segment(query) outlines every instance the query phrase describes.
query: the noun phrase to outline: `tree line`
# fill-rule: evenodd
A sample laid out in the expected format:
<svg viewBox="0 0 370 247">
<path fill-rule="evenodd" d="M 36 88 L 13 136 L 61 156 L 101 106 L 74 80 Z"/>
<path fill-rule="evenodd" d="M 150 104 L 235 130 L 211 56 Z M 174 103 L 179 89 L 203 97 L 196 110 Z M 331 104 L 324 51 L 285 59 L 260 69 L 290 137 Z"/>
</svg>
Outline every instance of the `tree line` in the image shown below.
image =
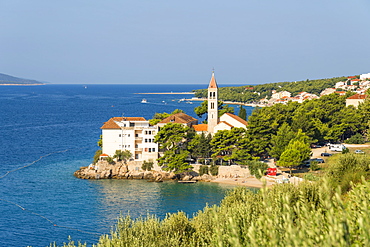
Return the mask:
<svg viewBox="0 0 370 247">
<path fill-rule="evenodd" d="M 288 91 L 294 95 L 298 94 L 300 92 L 306 92 L 318 95 L 326 88 L 332 88 L 337 82 L 342 81 L 347 81 L 347 77 L 336 77 L 332 78 L 312 80 L 306 80 L 291 82 L 285 82 L 271 83 L 256 85 L 251 85 L 232 87 L 220 87 L 218 91 L 219 91 L 219 99 L 223 101 L 244 102 L 250 103 L 259 101 L 259 100 L 272 95 L 271 91 L 276 90 L 277 92 L 284 91 Z M 207 89 L 192 90 L 195 92 L 195 97 L 203 98 L 207 98 Z"/>
</svg>

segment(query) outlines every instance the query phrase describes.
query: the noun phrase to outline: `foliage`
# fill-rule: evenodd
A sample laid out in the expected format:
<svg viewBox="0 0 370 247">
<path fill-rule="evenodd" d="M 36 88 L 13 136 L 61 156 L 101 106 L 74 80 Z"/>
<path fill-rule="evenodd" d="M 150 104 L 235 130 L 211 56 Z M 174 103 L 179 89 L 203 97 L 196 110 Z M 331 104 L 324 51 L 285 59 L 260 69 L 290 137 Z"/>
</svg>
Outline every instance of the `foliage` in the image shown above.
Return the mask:
<svg viewBox="0 0 370 247">
<path fill-rule="evenodd" d="M 106 158 L 106 161 L 110 164 L 115 164 L 115 162 L 112 157 L 111 158 L 110 156 Z"/>
<path fill-rule="evenodd" d="M 102 147 L 102 135 L 100 135 L 100 137 L 97 143 L 97 144 L 101 149 Z"/>
<path fill-rule="evenodd" d="M 286 149 L 281 156 L 279 161 L 276 163 L 280 166 L 285 167 L 289 167 L 290 169 L 290 174 L 292 170 L 292 167 L 297 166 L 302 162 L 301 157 L 301 153 L 296 149 Z"/>
<path fill-rule="evenodd" d="M 146 161 L 143 161 L 143 163 L 141 169 L 145 171 L 151 171 L 153 167 L 154 162 L 150 160 L 148 161 L 144 160 Z"/>
<path fill-rule="evenodd" d="M 358 155 L 349 153 L 347 154 L 339 155 L 339 159 L 335 163 L 328 167 L 327 174 L 326 172 L 326 177 L 330 183 L 333 188 L 340 187 L 343 192 L 350 190 L 353 186 L 352 182 L 353 183 L 357 183 L 361 181 L 361 177 L 365 177 L 365 179 L 370 179 L 370 158 L 366 155 Z"/>
<path fill-rule="evenodd" d="M 209 172 L 209 167 L 206 165 L 201 165 L 199 169 L 199 176 L 201 176 L 205 174 L 208 174 Z"/>
<path fill-rule="evenodd" d="M 245 164 L 249 166 L 248 167 L 250 171 L 251 175 L 253 175 L 258 179 L 265 175 L 266 169 L 267 171 L 268 165 L 266 163 L 254 160 L 253 161 L 249 161 Z"/>
<path fill-rule="evenodd" d="M 273 135 L 271 141 L 272 146 L 269 152 L 270 155 L 278 160 L 279 160 L 281 155 L 285 150 L 289 143 L 295 136 L 295 134 L 292 130 L 288 123 L 283 123 L 281 127 L 280 126 L 276 134 L 277 135 Z"/>
<path fill-rule="evenodd" d="M 310 164 L 310 170 L 312 171 L 316 171 L 320 169 L 320 168 L 317 161 L 312 161 Z"/>
<path fill-rule="evenodd" d="M 124 161 L 125 165 L 126 164 L 128 160 L 132 158 L 132 153 L 128 150 L 116 150 L 115 155 L 114 154 L 113 158 L 117 158 L 118 161 Z"/>
<path fill-rule="evenodd" d="M 316 176 L 311 173 L 305 173 L 303 178 L 306 180 L 311 181 L 318 181 L 319 179 L 320 178 Z"/>
<path fill-rule="evenodd" d="M 210 142 L 212 138 L 213 137 L 209 134 L 206 136 L 203 132 L 200 134 L 195 135 L 193 139 L 189 141 L 188 146 L 187 144 L 188 151 L 190 151 L 192 157 L 199 158 L 209 158 L 210 156 L 210 148 L 211 150 Z"/>
<path fill-rule="evenodd" d="M 96 151 L 94 156 L 93 159 L 93 164 L 96 164 L 98 162 L 99 158 L 102 153 L 102 150 L 100 149 Z"/>
<path fill-rule="evenodd" d="M 217 176 L 219 173 L 219 166 L 212 164 L 210 167 L 209 171 L 212 176 Z"/>
<path fill-rule="evenodd" d="M 170 150 L 169 150 L 165 152 L 163 156 L 158 159 L 158 162 L 160 166 L 161 164 L 163 170 L 171 172 L 171 171 L 177 174 L 187 171 L 193 167 L 187 163 L 189 162 L 186 162 L 186 158 L 189 156 L 189 152 L 185 150 L 179 150 L 178 152 L 174 152 Z"/>
<path fill-rule="evenodd" d="M 244 120 L 247 120 L 247 116 L 246 109 L 242 107 L 244 106 L 240 105 L 240 107 L 239 111 L 238 116 Z"/>
<path fill-rule="evenodd" d="M 360 133 L 357 133 L 345 141 L 345 143 L 352 144 L 364 144 L 365 142 L 364 138 L 363 137 Z"/>
<path fill-rule="evenodd" d="M 186 141 L 187 134 L 189 133 L 190 129 L 190 128 L 181 124 L 175 123 L 167 123 L 167 124 L 163 126 L 154 138 L 154 142 L 159 144 L 160 148 L 168 151 L 172 149 L 175 150 L 179 149 L 182 143 Z"/>
<path fill-rule="evenodd" d="M 220 156 L 226 161 L 243 163 L 244 161 L 252 159 L 248 151 L 248 142 L 246 129 L 242 128 L 233 128 L 230 130 L 221 130 L 215 133 L 210 143 L 213 152 L 212 157 L 216 157 Z"/>
</svg>

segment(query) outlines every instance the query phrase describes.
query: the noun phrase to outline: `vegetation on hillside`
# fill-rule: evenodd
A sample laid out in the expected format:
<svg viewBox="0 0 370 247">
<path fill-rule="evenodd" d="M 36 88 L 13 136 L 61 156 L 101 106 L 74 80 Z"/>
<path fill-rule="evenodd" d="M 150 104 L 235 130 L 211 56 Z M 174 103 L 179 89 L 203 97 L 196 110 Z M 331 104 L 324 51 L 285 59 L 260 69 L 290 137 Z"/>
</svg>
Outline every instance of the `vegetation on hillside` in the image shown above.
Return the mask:
<svg viewBox="0 0 370 247">
<path fill-rule="evenodd" d="M 326 88 L 330 88 L 334 87 L 335 83 L 342 81 L 346 81 L 348 77 L 337 77 L 333 78 L 313 80 L 309 80 L 292 82 L 285 82 L 271 83 L 256 85 L 252 85 L 233 87 L 219 87 L 219 99 L 223 101 L 244 102 L 255 102 L 266 97 L 271 97 L 271 90 L 282 91 L 288 91 L 295 95 L 303 91 L 314 94 L 318 95 Z M 198 90 L 194 90 L 195 94 L 195 97 L 206 98 L 207 96 L 207 89 L 200 89 Z"/>
</svg>

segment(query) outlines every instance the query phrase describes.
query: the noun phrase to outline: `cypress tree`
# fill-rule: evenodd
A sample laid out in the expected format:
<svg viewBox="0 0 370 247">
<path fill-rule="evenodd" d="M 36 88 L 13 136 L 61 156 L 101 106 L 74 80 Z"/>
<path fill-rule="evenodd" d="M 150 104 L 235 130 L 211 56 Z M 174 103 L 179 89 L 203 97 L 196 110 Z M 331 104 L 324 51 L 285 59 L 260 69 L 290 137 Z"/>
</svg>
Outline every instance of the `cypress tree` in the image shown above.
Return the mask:
<svg viewBox="0 0 370 247">
<path fill-rule="evenodd" d="M 247 116 L 246 111 L 246 109 L 241 106 L 243 105 L 240 105 L 240 109 L 238 115 L 238 116 L 244 120 L 246 120 Z"/>
</svg>

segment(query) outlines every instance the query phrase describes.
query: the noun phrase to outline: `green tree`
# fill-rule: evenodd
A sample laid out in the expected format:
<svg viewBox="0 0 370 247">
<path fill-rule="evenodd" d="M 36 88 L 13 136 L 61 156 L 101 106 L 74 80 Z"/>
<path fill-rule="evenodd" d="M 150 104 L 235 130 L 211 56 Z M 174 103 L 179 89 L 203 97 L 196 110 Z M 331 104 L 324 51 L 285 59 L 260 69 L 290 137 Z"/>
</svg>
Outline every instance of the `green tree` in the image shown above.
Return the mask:
<svg viewBox="0 0 370 247">
<path fill-rule="evenodd" d="M 132 158 L 132 153 L 128 150 L 116 150 L 115 155 L 114 154 L 113 158 L 117 158 L 118 161 L 124 161 L 125 165 L 126 164 L 128 160 Z"/>
<path fill-rule="evenodd" d="M 242 107 L 244 106 L 240 105 L 240 107 L 239 111 L 238 116 L 244 120 L 247 120 L 247 116 L 246 109 Z"/>
<path fill-rule="evenodd" d="M 280 166 L 285 167 L 289 167 L 290 169 L 290 174 L 292 174 L 292 167 L 297 166 L 300 164 L 301 160 L 301 155 L 299 151 L 295 149 L 286 149 L 282 154 L 279 161 L 276 163 Z"/>
<path fill-rule="evenodd" d="M 93 158 L 93 164 L 96 164 L 98 162 L 99 158 L 102 153 L 102 151 L 103 150 L 99 149 L 95 152 L 95 154 Z"/>
<path fill-rule="evenodd" d="M 285 150 L 289 143 L 295 136 L 295 134 L 287 123 L 283 123 L 283 124 L 278 130 L 276 134 L 272 136 L 271 142 L 272 146 L 270 151 L 269 152 L 270 155 L 278 160 L 279 160 L 281 155 Z"/>
<path fill-rule="evenodd" d="M 186 150 L 187 146 L 187 143 L 193 134 L 194 132 L 190 130 L 190 128 L 181 124 L 175 123 L 169 123 L 162 127 L 161 129 L 154 138 L 154 142 L 159 144 L 160 149 L 164 150 L 163 156 L 158 159 L 158 164 L 163 167 L 164 170 L 168 171 L 172 171 L 176 173 L 180 173 L 186 171 L 192 167 L 186 162 L 186 158 L 191 154 Z"/>
<path fill-rule="evenodd" d="M 268 165 L 266 163 L 255 160 L 251 161 L 249 161 L 245 164 L 249 166 L 248 167 L 250 171 L 251 175 L 253 175 L 258 179 L 260 179 L 265 173 L 268 167 Z"/>
<path fill-rule="evenodd" d="M 200 134 L 195 135 L 193 139 L 188 143 L 187 147 L 190 152 L 192 157 L 199 158 L 209 158 L 210 156 L 210 148 L 211 150 L 210 142 L 212 138 L 210 134 L 209 134 L 206 136 L 203 132 Z"/>
<path fill-rule="evenodd" d="M 144 160 L 142 165 L 141 169 L 145 171 L 151 171 L 153 167 L 154 163 L 154 162 L 150 160 L 148 161 Z"/>
<path fill-rule="evenodd" d="M 101 149 L 103 144 L 102 141 L 102 135 L 100 135 L 100 137 L 97 143 L 97 144 Z"/>
<path fill-rule="evenodd" d="M 251 159 L 251 156 L 248 151 L 248 141 L 247 136 L 246 129 L 242 128 L 233 128 L 230 130 L 223 130 L 217 131 L 211 141 L 211 147 L 213 152 L 212 157 L 216 157 L 221 156 L 223 160 L 232 162 L 234 161 L 238 161 L 242 163 L 246 161 Z"/>
</svg>

